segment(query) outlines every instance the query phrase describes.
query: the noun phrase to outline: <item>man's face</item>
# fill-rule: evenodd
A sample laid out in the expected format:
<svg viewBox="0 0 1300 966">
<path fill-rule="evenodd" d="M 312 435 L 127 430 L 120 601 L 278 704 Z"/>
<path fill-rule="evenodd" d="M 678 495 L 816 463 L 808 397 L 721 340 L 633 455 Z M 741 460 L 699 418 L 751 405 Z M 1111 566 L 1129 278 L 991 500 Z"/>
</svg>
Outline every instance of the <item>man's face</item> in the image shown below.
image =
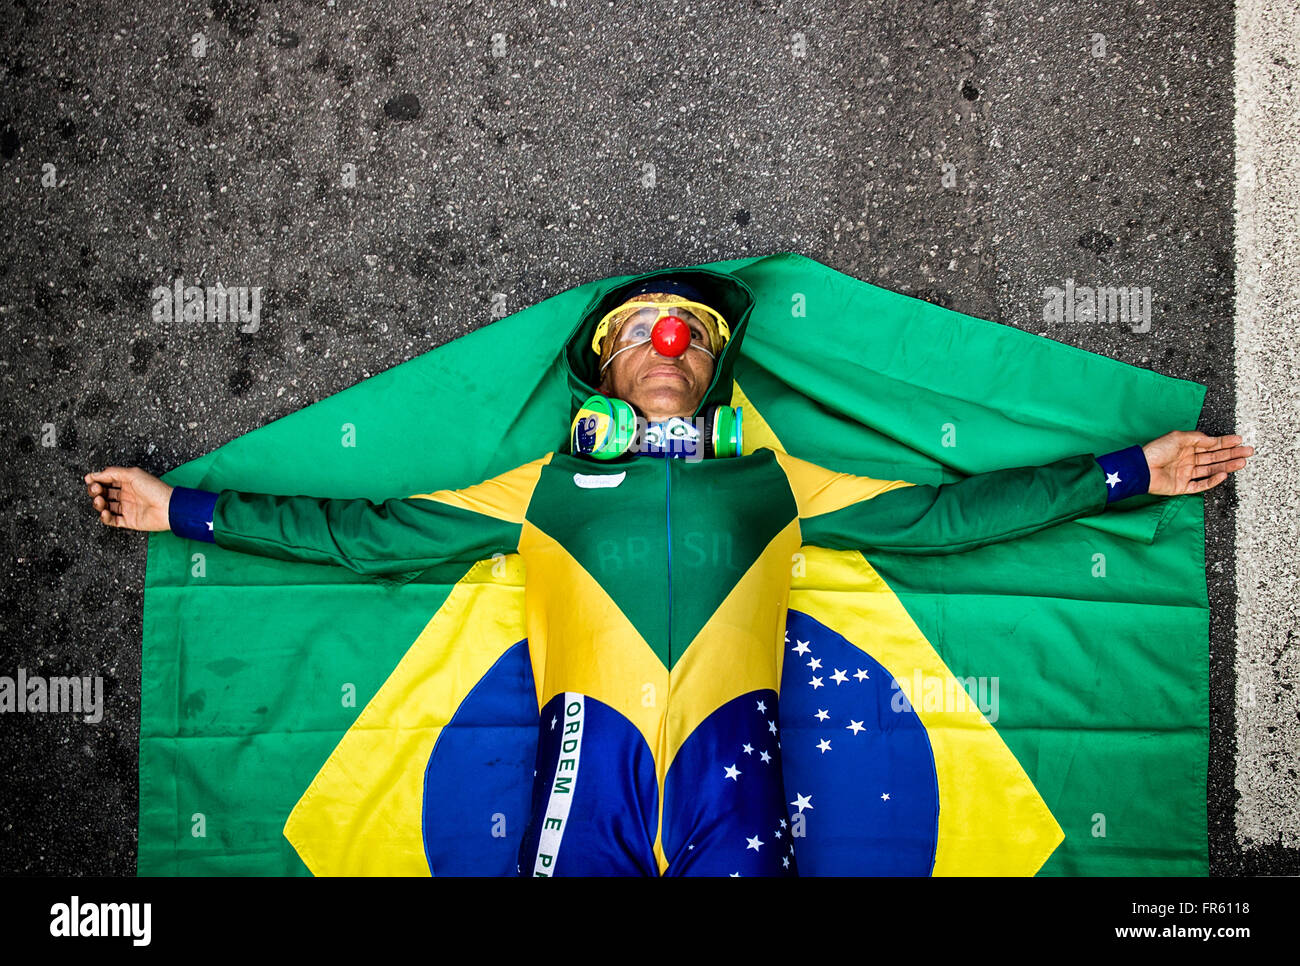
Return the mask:
<svg viewBox="0 0 1300 966">
<path fill-rule="evenodd" d="M 690 347 L 679 357 L 659 355 L 650 340 L 615 355 L 606 369 L 600 388 L 602 392 L 632 403 L 651 421 L 664 420 L 674 416 L 690 418 L 698 407 L 713 376 L 714 361 L 706 351 Z M 626 343 L 633 343 L 649 337 L 649 330 L 637 319 L 625 323 L 620 331 L 616 350 Z M 692 344 L 709 348 L 708 332 L 702 323 L 687 312 L 677 313 L 687 323 L 692 335 Z M 655 293 L 636 297 L 643 301 L 653 301 L 670 296 Z"/>
</svg>

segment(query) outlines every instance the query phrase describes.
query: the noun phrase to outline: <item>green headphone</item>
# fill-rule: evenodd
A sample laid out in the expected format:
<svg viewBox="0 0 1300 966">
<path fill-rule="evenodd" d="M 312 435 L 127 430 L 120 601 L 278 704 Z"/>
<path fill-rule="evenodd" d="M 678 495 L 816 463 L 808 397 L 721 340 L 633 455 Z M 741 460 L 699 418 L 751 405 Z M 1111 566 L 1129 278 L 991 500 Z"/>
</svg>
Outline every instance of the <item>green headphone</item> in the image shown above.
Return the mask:
<svg viewBox="0 0 1300 966">
<path fill-rule="evenodd" d="M 627 401 L 597 393 L 591 396 L 583 403 L 573 421 L 570 435 L 571 453 L 602 461 L 619 459 L 640 444 L 638 412 Z M 742 408 L 718 405 L 712 405 L 705 409 L 700 437 L 704 448 L 703 458 L 732 457 L 742 455 Z"/>
</svg>

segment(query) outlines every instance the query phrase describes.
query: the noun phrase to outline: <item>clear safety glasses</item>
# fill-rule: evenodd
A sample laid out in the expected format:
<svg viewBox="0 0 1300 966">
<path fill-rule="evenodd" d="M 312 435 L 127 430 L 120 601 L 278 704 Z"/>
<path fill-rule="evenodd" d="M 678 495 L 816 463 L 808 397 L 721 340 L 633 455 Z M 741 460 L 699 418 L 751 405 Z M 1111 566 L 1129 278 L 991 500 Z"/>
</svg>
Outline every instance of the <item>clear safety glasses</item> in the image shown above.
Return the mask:
<svg viewBox="0 0 1300 966">
<path fill-rule="evenodd" d="M 613 354 L 651 340 L 653 327 L 662 317 L 675 316 L 681 319 L 692 333 L 690 347 L 698 348 L 714 358 L 729 338 L 729 329 L 721 314 L 707 305 L 683 298 L 677 298 L 670 301 L 654 302 L 634 300 L 623 303 L 605 315 L 598 325 L 593 336 L 592 349 L 603 356 L 602 369 L 612 360 Z M 612 331 L 613 343 L 606 348 L 605 340 Z"/>
</svg>

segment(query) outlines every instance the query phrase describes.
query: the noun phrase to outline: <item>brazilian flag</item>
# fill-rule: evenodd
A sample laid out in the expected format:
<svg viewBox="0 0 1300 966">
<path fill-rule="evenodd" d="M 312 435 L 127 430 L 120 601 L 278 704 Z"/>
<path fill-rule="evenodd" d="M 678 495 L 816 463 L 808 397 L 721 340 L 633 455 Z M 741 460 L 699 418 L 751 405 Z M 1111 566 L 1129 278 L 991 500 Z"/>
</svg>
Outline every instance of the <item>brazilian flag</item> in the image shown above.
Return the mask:
<svg viewBox="0 0 1300 966">
<path fill-rule="evenodd" d="M 798 854 L 800 874 L 1197 875 L 1207 874 L 1208 628 L 1202 497 L 1143 497 L 1011 541 L 939 556 L 801 548 L 793 561 L 780 715 L 787 739 L 814 718 L 872 733 L 850 756 L 818 755 L 812 741 L 787 741 L 783 751 L 787 796 L 819 816 Z M 407 583 L 376 581 L 342 568 L 252 556 L 162 533 L 150 536 L 144 607 L 138 871 L 143 875 L 510 874 L 528 813 L 538 715 L 523 632 L 523 567 L 515 554 L 429 570 Z M 745 452 L 765 446 L 843 473 L 936 485 L 986 471 L 1116 450 L 1197 424 L 1206 389 L 852 279 L 796 252 L 694 266 L 736 276 L 757 298 L 734 374 L 731 404 L 743 407 Z M 571 398 L 559 358 L 574 322 L 594 299 L 634 275 L 589 282 L 504 318 L 240 438 L 166 475 L 172 485 L 375 500 L 471 485 L 565 447 Z M 837 705 L 805 687 L 804 660 L 855 669 L 854 703 Z"/>
</svg>

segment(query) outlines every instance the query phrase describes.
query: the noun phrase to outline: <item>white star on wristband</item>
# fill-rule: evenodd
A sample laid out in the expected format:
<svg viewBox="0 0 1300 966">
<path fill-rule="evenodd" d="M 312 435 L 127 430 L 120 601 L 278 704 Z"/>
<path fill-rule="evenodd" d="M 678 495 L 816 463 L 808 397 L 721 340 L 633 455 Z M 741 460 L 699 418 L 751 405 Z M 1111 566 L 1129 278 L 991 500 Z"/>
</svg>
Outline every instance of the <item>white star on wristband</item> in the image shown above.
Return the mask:
<svg viewBox="0 0 1300 966">
<path fill-rule="evenodd" d="M 1106 481 L 1108 486 L 1113 487 L 1119 484 L 1121 480 L 1118 472 L 1112 472 L 1107 475 Z"/>
<path fill-rule="evenodd" d="M 213 521 L 207 521 L 206 524 L 207 530 L 213 531 Z"/>
</svg>

